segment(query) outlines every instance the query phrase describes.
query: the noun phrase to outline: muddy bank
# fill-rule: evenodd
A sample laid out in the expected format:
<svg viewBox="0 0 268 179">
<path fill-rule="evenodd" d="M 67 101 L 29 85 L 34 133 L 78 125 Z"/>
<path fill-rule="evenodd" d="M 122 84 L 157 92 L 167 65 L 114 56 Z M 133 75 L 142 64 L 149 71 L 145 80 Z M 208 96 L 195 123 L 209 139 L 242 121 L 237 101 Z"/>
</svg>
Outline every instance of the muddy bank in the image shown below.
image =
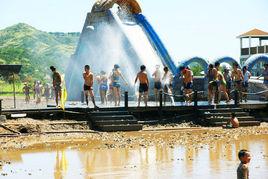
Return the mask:
<svg viewBox="0 0 268 179">
<path fill-rule="evenodd" d="M 0 128 L 0 145 L 1 150 L 11 150 L 35 148 L 43 147 L 48 148 L 53 145 L 66 146 L 73 148 L 82 147 L 97 149 L 148 147 L 154 145 L 164 145 L 172 148 L 176 145 L 186 145 L 190 147 L 203 147 L 208 144 L 221 140 L 227 141 L 227 143 L 245 136 L 254 135 L 268 135 L 268 123 L 263 123 L 257 127 L 243 127 L 236 129 L 209 128 L 199 127 L 194 127 L 190 124 L 171 125 L 163 126 L 146 126 L 143 131 L 135 132 L 127 132 L 107 133 L 91 131 L 86 123 L 77 123 L 74 121 L 51 121 L 47 120 L 43 121 L 38 121 L 30 119 L 22 119 L 18 120 L 8 120 L 2 124 L 15 131 L 19 131 L 26 126 L 28 133 L 19 133 L 15 135 L 10 131 Z M 13 134 L 9 136 L 1 135 L 2 134 Z"/>
<path fill-rule="evenodd" d="M 62 132 L 66 131 L 67 132 L 70 130 L 76 131 L 79 130 L 89 130 L 89 125 L 88 127 L 87 122 L 80 122 L 72 120 L 36 120 L 29 118 L 19 118 L 21 119 L 6 120 L 1 122 L 0 125 L 0 137 L 5 135 L 6 134 L 20 134 L 18 135 L 25 134 L 23 135 L 32 134 L 39 134 L 51 132 L 58 132 L 62 131 Z"/>
</svg>

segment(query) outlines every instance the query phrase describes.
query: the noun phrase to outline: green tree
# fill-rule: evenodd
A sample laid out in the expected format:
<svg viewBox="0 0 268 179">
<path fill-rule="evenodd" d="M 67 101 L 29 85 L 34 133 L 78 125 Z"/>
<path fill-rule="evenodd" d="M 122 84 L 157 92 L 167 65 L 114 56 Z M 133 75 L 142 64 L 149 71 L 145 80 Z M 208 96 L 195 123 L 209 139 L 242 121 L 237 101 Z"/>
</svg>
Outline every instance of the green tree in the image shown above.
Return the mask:
<svg viewBox="0 0 268 179">
<path fill-rule="evenodd" d="M 197 63 L 192 63 L 194 64 L 190 65 L 190 69 L 191 69 L 195 77 L 196 76 L 203 76 L 205 75 L 201 73 L 204 71 L 204 70 L 201 65 Z"/>
</svg>

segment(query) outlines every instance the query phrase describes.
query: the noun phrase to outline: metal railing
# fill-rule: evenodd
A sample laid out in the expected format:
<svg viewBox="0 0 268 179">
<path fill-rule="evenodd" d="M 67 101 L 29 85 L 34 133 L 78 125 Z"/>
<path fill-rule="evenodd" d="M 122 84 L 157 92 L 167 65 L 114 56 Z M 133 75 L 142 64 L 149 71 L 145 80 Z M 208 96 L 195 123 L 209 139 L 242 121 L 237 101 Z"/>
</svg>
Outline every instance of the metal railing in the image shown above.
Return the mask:
<svg viewBox="0 0 268 179">
<path fill-rule="evenodd" d="M 159 93 L 159 107 L 162 108 L 163 106 L 163 102 L 166 102 L 163 100 L 164 96 L 164 95 L 176 98 L 183 98 L 191 96 L 193 96 L 194 107 L 198 107 L 198 94 L 204 94 L 204 91 L 193 91 L 192 93 L 185 95 L 186 94 L 180 95 L 172 94 L 164 92 L 162 91 L 164 90 L 160 90 Z M 127 109 L 129 106 L 129 95 L 128 91 L 125 91 L 124 96 L 124 107 Z"/>
</svg>

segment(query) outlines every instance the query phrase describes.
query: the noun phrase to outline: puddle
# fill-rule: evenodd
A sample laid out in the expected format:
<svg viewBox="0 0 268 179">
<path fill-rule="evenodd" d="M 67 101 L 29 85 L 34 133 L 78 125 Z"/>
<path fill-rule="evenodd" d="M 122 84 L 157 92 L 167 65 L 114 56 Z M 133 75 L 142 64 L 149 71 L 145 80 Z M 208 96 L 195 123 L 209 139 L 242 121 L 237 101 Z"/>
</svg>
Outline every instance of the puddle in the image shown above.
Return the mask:
<svg viewBox="0 0 268 179">
<path fill-rule="evenodd" d="M 252 159 L 250 165 L 250 178 L 263 178 L 268 175 L 268 135 L 261 135 L 259 136 L 250 136 L 244 137 L 239 141 L 235 141 L 228 143 L 223 140 L 201 147 L 195 147 L 178 145 L 173 147 L 169 147 L 164 144 L 152 146 L 147 148 L 143 147 L 131 148 L 105 149 L 92 149 L 93 143 L 86 147 L 85 146 L 76 148 L 69 146 L 60 147 L 56 145 L 49 148 L 39 148 L 26 150 L 12 151 L 7 152 L 1 151 L 0 154 L 0 165 L 0 178 L 19 179 L 25 178 L 44 179 L 52 178 L 59 179 L 77 179 L 81 178 L 85 179 L 92 178 L 207 178 L 216 179 L 227 178 L 236 178 L 236 169 L 239 163 L 237 157 L 237 153 L 241 148 L 249 149 L 252 154 Z"/>
</svg>

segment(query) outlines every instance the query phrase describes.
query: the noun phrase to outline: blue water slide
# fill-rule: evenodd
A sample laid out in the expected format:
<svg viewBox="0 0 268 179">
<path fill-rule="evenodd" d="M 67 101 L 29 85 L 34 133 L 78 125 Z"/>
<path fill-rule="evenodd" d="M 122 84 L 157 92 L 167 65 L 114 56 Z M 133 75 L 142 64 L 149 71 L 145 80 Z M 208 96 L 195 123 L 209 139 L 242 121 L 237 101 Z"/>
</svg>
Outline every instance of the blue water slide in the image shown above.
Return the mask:
<svg viewBox="0 0 268 179">
<path fill-rule="evenodd" d="M 177 70 L 177 68 L 170 56 L 167 50 L 159 37 L 153 28 L 144 15 L 140 14 L 139 14 L 134 15 L 134 16 L 138 24 L 139 23 L 141 25 L 144 31 L 152 44 L 156 50 L 159 56 L 161 57 L 162 63 L 166 65 L 171 71 L 174 75 L 176 74 Z"/>
</svg>

